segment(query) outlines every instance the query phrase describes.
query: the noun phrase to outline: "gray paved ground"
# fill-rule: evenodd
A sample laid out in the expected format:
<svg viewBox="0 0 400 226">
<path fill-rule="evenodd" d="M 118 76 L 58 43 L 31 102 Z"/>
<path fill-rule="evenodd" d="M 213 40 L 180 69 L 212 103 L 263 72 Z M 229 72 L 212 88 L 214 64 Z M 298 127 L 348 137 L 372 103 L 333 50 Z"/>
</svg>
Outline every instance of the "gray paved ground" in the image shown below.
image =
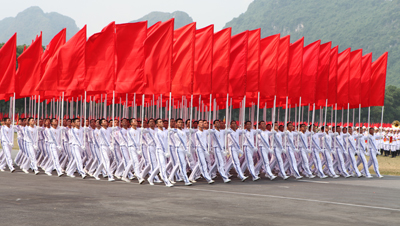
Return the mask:
<svg viewBox="0 0 400 226">
<path fill-rule="evenodd" d="M 231 184 L 223 184 L 221 179 L 217 179 L 216 184 L 210 186 L 201 180 L 193 186 L 186 187 L 178 183 L 174 188 L 168 188 L 159 183 L 153 186 L 147 184 L 139 185 L 135 179 L 132 183 L 118 181 L 111 183 L 105 180 L 97 181 L 92 178 L 85 179 L 54 176 L 26 174 L 18 170 L 14 173 L 4 172 L 0 173 L 0 225 L 129 225 L 400 225 L 400 177 L 386 176 L 382 179 L 351 178 L 299 180 L 290 179 L 286 181 L 279 179 L 272 181 L 265 179 L 256 182 L 248 181 L 243 183 L 234 177 Z"/>
</svg>

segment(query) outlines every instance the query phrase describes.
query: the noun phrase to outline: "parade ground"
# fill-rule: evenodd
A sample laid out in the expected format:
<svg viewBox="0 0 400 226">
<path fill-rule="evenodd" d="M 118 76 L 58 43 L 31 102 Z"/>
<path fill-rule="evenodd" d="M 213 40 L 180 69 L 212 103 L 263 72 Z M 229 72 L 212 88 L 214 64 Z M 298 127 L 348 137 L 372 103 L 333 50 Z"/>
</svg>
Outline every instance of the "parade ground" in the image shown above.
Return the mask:
<svg viewBox="0 0 400 226">
<path fill-rule="evenodd" d="M 291 178 L 286 181 L 278 178 L 272 182 L 265 178 L 256 182 L 250 180 L 243 183 L 234 176 L 230 184 L 224 184 L 219 177 L 212 186 L 201 179 L 191 187 L 183 186 L 183 183 L 178 183 L 172 188 L 168 188 L 161 184 L 150 185 L 146 183 L 140 186 L 135 179 L 130 183 L 119 181 L 109 182 L 105 179 L 98 181 L 92 178 L 82 179 L 76 174 L 76 178 L 49 176 L 43 173 L 37 175 L 24 173 L 18 169 L 12 174 L 6 171 L 0 173 L 0 225 L 130 225 L 398 225 L 400 221 L 400 176 L 386 176 L 381 179 L 352 178 L 299 180 Z"/>
</svg>

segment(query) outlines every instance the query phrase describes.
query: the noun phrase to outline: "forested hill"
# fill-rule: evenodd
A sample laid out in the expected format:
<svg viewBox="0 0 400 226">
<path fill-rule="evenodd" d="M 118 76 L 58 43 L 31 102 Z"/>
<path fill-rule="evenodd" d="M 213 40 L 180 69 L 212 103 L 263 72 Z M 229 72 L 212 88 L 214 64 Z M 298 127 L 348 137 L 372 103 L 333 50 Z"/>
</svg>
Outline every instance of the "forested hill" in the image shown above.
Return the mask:
<svg viewBox="0 0 400 226">
<path fill-rule="evenodd" d="M 42 31 L 43 39 L 43 45 L 47 45 L 55 35 L 59 32 L 64 28 L 67 28 L 67 40 L 75 34 L 79 29 L 73 19 L 55 12 L 48 13 L 44 13 L 42 9 L 36 6 L 33 6 L 19 13 L 18 13 L 16 17 L 10 17 L 0 20 L 0 43 L 6 42 L 16 31 L 17 33 L 17 44 L 21 45 L 25 44 L 30 45 L 33 39 Z"/>
<path fill-rule="evenodd" d="M 160 12 L 154 11 L 136 20 L 130 22 L 146 21 L 144 20 L 148 20 L 148 25 L 149 27 L 159 21 L 163 22 L 169 19 L 174 18 L 175 18 L 174 24 L 174 28 L 176 29 L 193 22 L 193 20 L 187 13 L 180 11 L 176 11 L 172 13 Z"/>
<path fill-rule="evenodd" d="M 263 37 L 279 33 L 283 36 L 290 34 L 292 42 L 304 36 L 306 45 L 320 38 L 322 42 L 332 41 L 332 45 L 339 45 L 341 51 L 349 47 L 353 50 L 363 48 L 363 54 L 373 52 L 373 61 L 386 51 L 389 51 L 388 71 L 386 84 L 400 86 L 400 0 L 332 0 L 328 1 L 314 0 L 256 0 L 249 5 L 246 12 L 226 24 L 226 27 L 232 27 L 235 34 L 247 30 L 261 28 Z"/>
</svg>

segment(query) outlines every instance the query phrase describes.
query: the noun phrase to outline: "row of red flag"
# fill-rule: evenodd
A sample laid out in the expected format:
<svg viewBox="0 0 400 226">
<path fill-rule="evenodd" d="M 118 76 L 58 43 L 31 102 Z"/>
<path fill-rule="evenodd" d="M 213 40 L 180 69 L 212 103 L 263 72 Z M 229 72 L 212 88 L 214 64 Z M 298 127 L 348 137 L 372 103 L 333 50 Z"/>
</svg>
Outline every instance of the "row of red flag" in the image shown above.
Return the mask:
<svg viewBox="0 0 400 226">
<path fill-rule="evenodd" d="M 277 100 L 277 106 L 284 106 L 287 96 L 292 108 L 301 100 L 302 105 L 315 104 L 323 107 L 328 100 L 328 107 L 337 104 L 338 108 L 354 108 L 384 105 L 385 85 L 388 53 L 386 52 L 372 63 L 372 53 L 364 54 L 361 49 L 353 51 L 349 48 L 340 53 L 338 46 L 332 46 L 331 42 L 323 43 L 319 40 L 304 47 L 304 37 L 290 44 L 290 36 L 281 37 L 279 33 L 262 39 L 260 29 L 246 31 L 232 36 L 230 27 L 214 33 L 214 25 L 196 30 L 196 22 L 174 30 L 174 18 L 164 22 L 159 22 L 148 28 L 147 21 L 134 23 L 120 24 L 111 23 L 100 32 L 93 35 L 86 40 L 86 25 L 66 43 L 66 28 L 57 34 L 43 51 L 41 34 L 18 58 L 18 70 L 16 70 L 16 33 L 0 50 L 0 99 L 8 99 L 15 93 L 17 99 L 41 94 L 41 101 L 60 97 L 63 91 L 67 100 L 80 96 L 86 91 L 88 96 L 100 101 L 100 94 L 108 93 L 110 98 L 113 92 L 125 102 L 125 95 L 128 94 L 128 106 L 132 104 L 133 96 L 137 93 L 136 105 L 141 105 L 141 94 L 146 94 L 146 102 L 161 95 L 166 99 L 171 94 L 176 100 L 184 96 L 188 97 L 201 95 L 205 103 L 209 103 L 209 96 L 216 98 L 219 109 L 225 109 L 227 94 L 233 99 L 234 108 L 239 107 L 239 103 L 246 95 L 246 106 L 256 102 L 260 92 L 260 107 L 271 107 L 275 96 Z M 198 105 L 198 98 L 194 98 L 194 106 Z"/>
</svg>

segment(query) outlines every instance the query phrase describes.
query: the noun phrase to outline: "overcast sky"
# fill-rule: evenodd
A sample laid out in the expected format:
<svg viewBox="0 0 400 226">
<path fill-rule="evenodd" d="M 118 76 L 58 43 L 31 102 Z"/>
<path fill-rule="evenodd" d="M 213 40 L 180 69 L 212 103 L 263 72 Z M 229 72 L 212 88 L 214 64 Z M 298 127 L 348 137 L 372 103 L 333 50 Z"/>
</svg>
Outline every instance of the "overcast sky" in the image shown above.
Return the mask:
<svg viewBox="0 0 400 226">
<path fill-rule="evenodd" d="M 116 21 L 116 23 L 123 23 L 138 19 L 147 14 L 153 11 L 172 12 L 178 10 L 188 13 L 197 23 L 197 29 L 211 24 L 215 24 L 215 31 L 222 29 L 225 24 L 233 18 L 238 16 L 246 11 L 248 6 L 253 0 L 139 0 L 51 0 L 0 0 L 1 5 L 0 10 L 0 21 L 6 17 L 14 17 L 20 12 L 31 6 L 39 6 L 45 13 L 52 12 L 56 12 L 70 17 L 75 20 L 78 27 L 81 28 L 87 23 L 88 36 L 99 31 L 111 21 Z"/>
</svg>

